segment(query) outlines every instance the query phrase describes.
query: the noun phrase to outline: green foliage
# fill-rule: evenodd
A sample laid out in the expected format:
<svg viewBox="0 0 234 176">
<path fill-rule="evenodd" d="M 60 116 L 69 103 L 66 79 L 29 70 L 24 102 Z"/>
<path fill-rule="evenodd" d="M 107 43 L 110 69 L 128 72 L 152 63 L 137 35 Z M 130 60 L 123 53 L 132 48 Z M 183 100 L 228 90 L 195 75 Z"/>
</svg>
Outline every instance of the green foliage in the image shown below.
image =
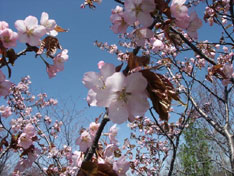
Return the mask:
<svg viewBox="0 0 234 176">
<path fill-rule="evenodd" d="M 210 154 L 208 141 L 205 134 L 205 129 L 199 127 L 199 125 L 195 122 L 191 123 L 189 127 L 184 131 L 184 138 L 185 142 L 181 147 L 179 154 L 180 166 L 182 170 L 181 175 L 192 176 L 211 176 L 212 174 L 212 163 Z"/>
</svg>

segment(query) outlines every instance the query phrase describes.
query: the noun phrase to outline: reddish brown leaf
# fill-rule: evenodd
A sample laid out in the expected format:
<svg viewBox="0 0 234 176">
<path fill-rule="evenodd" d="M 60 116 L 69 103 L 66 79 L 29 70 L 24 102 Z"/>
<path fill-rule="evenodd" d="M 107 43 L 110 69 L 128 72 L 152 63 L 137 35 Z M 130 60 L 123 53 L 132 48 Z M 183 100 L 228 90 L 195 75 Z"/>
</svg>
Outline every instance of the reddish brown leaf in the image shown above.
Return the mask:
<svg viewBox="0 0 234 176">
<path fill-rule="evenodd" d="M 118 176 L 114 170 L 111 168 L 113 168 L 111 164 L 107 163 L 103 164 L 98 164 L 98 173 L 94 176 Z"/>
<path fill-rule="evenodd" d="M 173 86 L 169 80 L 167 78 L 160 74 L 155 73 L 149 70 L 144 70 L 142 71 L 141 71 L 143 75 L 147 80 L 148 82 L 147 91 L 151 100 L 153 104 L 153 107 L 157 113 L 158 113 L 161 120 L 163 120 L 168 121 L 168 117 L 170 109 L 172 99 L 179 101 L 180 101 L 178 93 L 175 91 Z"/>
<path fill-rule="evenodd" d="M 98 168 L 97 163 L 94 163 L 90 161 L 86 161 L 84 162 L 83 162 L 79 173 L 82 174 L 90 176 L 94 176 L 98 171 Z M 77 174 L 80 176 L 82 175 Z"/>
<path fill-rule="evenodd" d="M 55 31 L 60 32 L 68 32 L 68 30 L 64 29 L 61 27 L 57 25 L 54 29 Z"/>
<path fill-rule="evenodd" d="M 53 58 L 53 55 L 56 53 L 57 49 L 62 49 L 62 47 L 61 47 L 57 38 L 52 36 L 47 36 L 46 39 L 45 37 L 41 43 L 39 50 L 37 52 L 38 55 L 42 54 L 45 49 L 46 51 L 46 55 Z"/>
<path fill-rule="evenodd" d="M 134 53 L 129 53 L 128 64 L 129 69 L 132 70 L 137 67 L 142 66 L 147 66 L 149 64 L 150 60 L 151 59 L 147 56 L 143 56 L 139 57 L 133 54 Z"/>
<path fill-rule="evenodd" d="M 117 176 L 116 172 L 112 169 L 112 165 L 108 163 L 103 164 L 99 164 L 95 162 L 87 161 L 85 162 L 83 162 L 80 170 L 77 176 L 84 176 L 88 175 L 89 176 Z"/>
</svg>

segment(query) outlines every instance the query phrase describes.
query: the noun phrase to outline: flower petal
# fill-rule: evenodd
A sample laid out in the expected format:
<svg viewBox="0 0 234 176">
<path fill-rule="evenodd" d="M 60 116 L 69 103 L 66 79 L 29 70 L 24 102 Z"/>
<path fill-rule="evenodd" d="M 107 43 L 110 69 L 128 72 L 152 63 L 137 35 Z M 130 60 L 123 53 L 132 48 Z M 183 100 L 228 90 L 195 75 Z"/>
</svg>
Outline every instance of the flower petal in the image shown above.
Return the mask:
<svg viewBox="0 0 234 176">
<path fill-rule="evenodd" d="M 138 94 L 136 95 L 130 95 L 128 98 L 128 107 L 129 113 L 133 115 L 134 116 L 143 116 L 145 113 L 149 108 L 149 103 L 148 103 L 146 94 Z"/>
<path fill-rule="evenodd" d="M 27 26 L 29 30 L 32 29 L 33 29 L 38 25 L 38 21 L 36 17 L 32 16 L 29 16 L 25 18 L 24 22 L 26 26 Z"/>
<path fill-rule="evenodd" d="M 103 82 L 101 81 L 100 74 L 95 72 L 86 72 L 83 77 L 82 83 L 89 89 L 94 89 L 95 91 L 98 87 L 99 88 L 103 87 Z"/>
<path fill-rule="evenodd" d="M 110 106 L 108 110 L 108 114 L 111 121 L 114 123 L 120 124 L 128 120 L 128 111 L 126 107 L 126 104 L 122 102 L 118 101 L 114 101 L 116 102 L 113 102 Z"/>
<path fill-rule="evenodd" d="M 126 77 L 122 74 L 124 73 L 118 72 L 115 73 L 111 76 L 107 78 L 105 83 L 106 87 L 106 88 L 110 89 L 111 92 L 116 92 L 121 91 L 125 86 L 126 88 Z"/>
<path fill-rule="evenodd" d="M 24 21 L 22 20 L 17 20 L 15 23 L 15 27 L 20 33 L 24 33 L 26 31 L 26 27 Z"/>
<path fill-rule="evenodd" d="M 126 78 L 127 82 L 126 80 L 127 83 L 126 90 L 128 92 L 134 93 L 141 92 L 145 90 L 147 86 L 147 80 L 141 75 L 143 74 L 139 72 L 135 72 L 137 73 L 134 73 L 130 75 Z"/>
</svg>

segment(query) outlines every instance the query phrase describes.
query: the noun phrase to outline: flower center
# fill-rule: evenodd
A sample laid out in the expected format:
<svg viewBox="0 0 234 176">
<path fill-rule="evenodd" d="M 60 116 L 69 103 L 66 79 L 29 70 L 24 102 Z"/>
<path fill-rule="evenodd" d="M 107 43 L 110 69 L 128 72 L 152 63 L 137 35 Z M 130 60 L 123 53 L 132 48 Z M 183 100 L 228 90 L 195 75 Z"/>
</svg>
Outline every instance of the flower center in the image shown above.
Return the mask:
<svg viewBox="0 0 234 176">
<path fill-rule="evenodd" d="M 26 33 L 28 37 L 32 36 L 33 35 L 33 31 L 35 30 L 31 29 L 29 29 L 31 30 L 27 29 Z"/>
<path fill-rule="evenodd" d="M 87 136 L 83 136 L 82 139 L 82 141 L 88 143 L 90 140 L 91 139 Z"/>
<path fill-rule="evenodd" d="M 10 41 L 10 37 L 8 36 L 4 36 L 4 38 L 3 39 L 5 43 L 9 43 Z"/>
<path fill-rule="evenodd" d="M 118 101 L 122 101 L 126 103 L 127 103 L 127 96 L 131 95 L 131 93 L 126 92 L 126 89 L 125 88 L 121 90 L 123 91 L 121 91 L 117 92 L 118 96 Z"/>
<path fill-rule="evenodd" d="M 137 5 L 136 5 L 134 10 L 136 14 L 137 17 L 138 15 L 142 10 L 141 5 L 141 4 Z"/>
</svg>

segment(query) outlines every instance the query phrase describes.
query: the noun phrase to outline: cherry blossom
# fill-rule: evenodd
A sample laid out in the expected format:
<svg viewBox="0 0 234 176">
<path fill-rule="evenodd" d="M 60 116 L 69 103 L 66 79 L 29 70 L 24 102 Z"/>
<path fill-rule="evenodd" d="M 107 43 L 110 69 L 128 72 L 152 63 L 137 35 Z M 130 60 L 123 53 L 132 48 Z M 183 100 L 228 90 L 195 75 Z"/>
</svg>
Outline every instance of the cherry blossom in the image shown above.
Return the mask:
<svg viewBox="0 0 234 176">
<path fill-rule="evenodd" d="M 38 46 L 40 43 L 40 38 L 46 34 L 46 29 L 44 26 L 40 25 L 38 25 L 38 20 L 36 17 L 32 16 L 29 16 L 24 19 L 26 20 L 18 20 L 15 22 L 15 26 L 18 31 L 19 39 L 19 41 L 23 43 L 27 43 L 32 46 Z"/>
<path fill-rule="evenodd" d="M 96 95 L 97 102 L 97 106 L 108 107 L 108 114 L 111 121 L 118 124 L 122 123 L 128 119 L 132 121 L 135 116 L 142 116 L 148 110 L 149 106 L 147 99 L 147 95 L 146 95 L 145 91 L 147 84 L 147 82 L 140 72 L 134 73 L 126 77 L 121 72 L 117 72 L 111 76 L 106 79 L 105 84 L 105 88 Z"/>
<path fill-rule="evenodd" d="M 113 156 L 114 152 L 114 151 L 118 149 L 118 146 L 115 144 L 108 144 L 105 149 L 104 152 L 104 157 L 106 158 L 112 156 Z"/>
<path fill-rule="evenodd" d="M 156 52 L 160 51 L 164 49 L 164 45 L 162 41 L 157 39 L 153 40 L 152 41 L 152 49 L 155 53 Z"/>
<path fill-rule="evenodd" d="M 35 136 L 36 135 L 36 131 L 34 127 L 31 123 L 30 123 L 26 125 L 23 131 L 23 133 L 24 133 L 29 137 L 31 138 Z"/>
<path fill-rule="evenodd" d="M 143 47 L 145 45 L 146 39 L 149 39 L 153 37 L 154 33 L 153 34 L 152 30 L 150 30 L 147 28 L 139 28 L 141 29 L 137 29 L 132 32 L 129 36 L 136 44 L 137 46 L 141 46 Z"/>
<path fill-rule="evenodd" d="M 176 19 L 176 25 L 181 28 L 184 29 L 186 29 L 188 27 L 190 20 L 188 13 L 188 8 L 183 4 L 187 1 L 185 0 L 173 0 L 170 8 L 171 13 Z"/>
<path fill-rule="evenodd" d="M 115 123 L 110 129 L 108 135 L 109 139 L 111 144 L 117 144 L 117 142 L 118 142 L 116 138 L 118 130 L 118 129 Z"/>
<path fill-rule="evenodd" d="M 57 71 L 63 71 L 64 69 L 64 62 L 65 62 L 67 61 L 69 57 L 67 53 L 68 53 L 68 50 L 66 49 L 64 49 L 61 53 L 57 54 L 55 58 L 53 59 L 54 65 L 57 69 Z"/>
<path fill-rule="evenodd" d="M 12 84 L 10 81 L 6 80 L 5 81 L 5 76 L 1 70 L 0 71 L 0 96 L 6 96 L 10 93 L 10 89 Z"/>
<path fill-rule="evenodd" d="M 42 12 L 40 22 L 40 24 L 46 28 L 46 31 L 48 35 L 56 36 L 58 34 L 54 29 L 56 26 L 56 21 L 52 19 L 49 19 L 49 17 L 48 13 L 44 12 Z"/>
<path fill-rule="evenodd" d="M 8 29 L 5 29 L 1 31 L 0 32 L 0 40 L 1 40 L 4 47 L 6 48 L 15 47 L 16 45 L 16 40 L 18 39 L 18 35 L 17 33 L 12 31 L 13 30 L 6 28 Z"/>
<path fill-rule="evenodd" d="M 94 137 L 100 125 L 100 123 L 92 122 L 89 127 L 90 134 Z"/>
<path fill-rule="evenodd" d="M 57 69 L 57 67 L 53 65 L 47 65 L 46 68 L 46 70 L 48 74 L 49 78 L 55 77 L 57 72 L 58 72 Z"/>
<path fill-rule="evenodd" d="M 7 118 L 8 117 L 12 114 L 11 107 L 7 106 L 2 106 L 4 105 L 0 106 L 0 112 L 1 116 Z"/>
<path fill-rule="evenodd" d="M 154 0 L 126 0 L 124 4 L 125 6 L 126 19 L 125 20 L 131 25 L 138 20 L 139 20 L 140 24 L 141 24 L 145 27 L 149 27 L 153 22 L 153 18 L 151 17 L 150 12 L 153 12 L 155 8 L 155 5 Z"/>
<path fill-rule="evenodd" d="M 0 31 L 1 31 L 8 28 L 9 26 L 7 22 L 5 21 L 0 21 Z"/>
<path fill-rule="evenodd" d="M 68 53 L 68 50 L 66 49 L 64 49 L 61 53 L 57 54 L 53 60 L 53 63 L 55 64 L 51 65 L 46 65 L 46 68 L 49 78 L 55 77 L 58 71 L 59 72 L 64 70 L 64 62 L 66 62 L 67 61 L 69 57 L 67 53 Z"/>
<path fill-rule="evenodd" d="M 80 151 L 85 152 L 86 152 L 86 151 L 92 144 L 92 140 L 91 136 L 89 132 L 85 130 L 85 131 L 82 132 L 80 136 L 76 141 L 76 144 L 79 145 L 80 149 Z"/>
<path fill-rule="evenodd" d="M 26 133 L 22 133 L 19 138 L 18 141 L 18 145 L 23 148 L 26 149 L 27 149 L 31 146 L 33 142 L 31 138 L 27 136 L 27 134 Z"/>
<path fill-rule="evenodd" d="M 83 78 L 82 82 L 89 90 L 87 98 L 87 102 L 92 106 L 97 106 L 96 96 L 98 92 L 102 91 L 105 87 L 105 80 L 115 72 L 115 68 L 113 64 L 103 63 L 104 62 L 99 62 L 98 66 L 100 70 L 100 73 L 93 72 L 89 72 L 85 73 Z"/>
<path fill-rule="evenodd" d="M 29 156 L 26 158 L 21 158 L 15 167 L 13 175 L 24 171 L 26 169 L 32 166 L 33 162 L 37 159 L 40 153 L 39 149 L 35 148 L 35 149 L 27 154 Z"/>
<path fill-rule="evenodd" d="M 126 156 L 121 156 L 118 160 L 113 163 L 113 169 L 117 172 L 118 176 L 125 176 L 125 174 L 128 170 L 130 166 L 130 164 L 127 160 Z"/>
<path fill-rule="evenodd" d="M 28 124 L 24 127 L 23 132 L 20 136 L 18 140 L 18 145 L 24 148 L 24 149 L 28 149 L 32 144 L 33 142 L 32 138 L 36 135 L 36 131 L 33 125 L 29 123 L 30 124 Z"/>
<path fill-rule="evenodd" d="M 222 70 L 226 77 L 222 82 L 223 85 L 226 86 L 230 83 L 231 83 L 230 79 L 233 78 L 234 78 L 233 65 L 234 64 L 230 64 L 226 63 L 223 67 Z"/>
<path fill-rule="evenodd" d="M 123 12 L 123 8 L 119 6 L 118 5 L 115 9 L 115 10 L 112 11 L 112 15 L 111 15 L 110 19 L 113 25 L 111 28 L 112 29 L 114 33 L 125 33 L 128 27 L 128 25 L 126 21 L 125 20 L 126 13 Z"/>
<path fill-rule="evenodd" d="M 194 38 L 195 39 L 199 38 L 198 37 L 197 30 L 202 26 L 202 22 L 198 17 L 196 12 L 195 11 L 191 13 L 190 17 L 190 21 L 189 25 L 187 29 L 187 31 L 190 37 Z"/>
</svg>

